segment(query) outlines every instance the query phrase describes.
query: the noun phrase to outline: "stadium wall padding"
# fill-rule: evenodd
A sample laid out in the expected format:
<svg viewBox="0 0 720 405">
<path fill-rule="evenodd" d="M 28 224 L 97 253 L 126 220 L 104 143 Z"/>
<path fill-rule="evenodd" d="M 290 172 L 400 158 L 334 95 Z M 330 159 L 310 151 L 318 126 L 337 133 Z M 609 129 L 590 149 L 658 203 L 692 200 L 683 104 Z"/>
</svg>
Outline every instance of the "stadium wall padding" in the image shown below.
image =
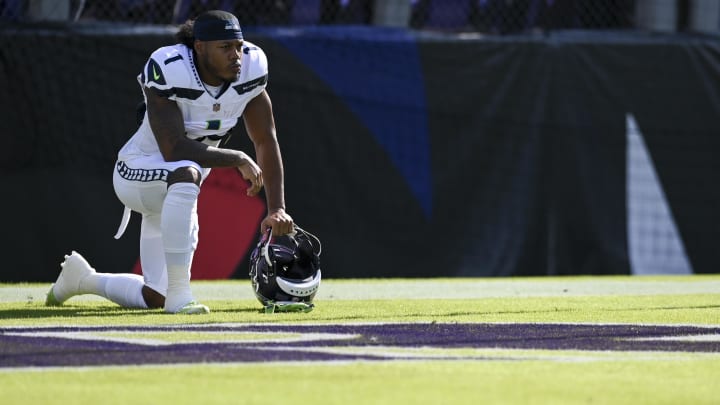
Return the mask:
<svg viewBox="0 0 720 405">
<path fill-rule="evenodd" d="M 720 267 L 715 245 L 720 239 L 720 49 L 717 39 L 617 33 L 611 35 L 559 34 L 543 37 L 458 38 L 361 27 L 326 27 L 301 30 L 246 30 L 246 38 L 265 49 L 270 62 L 269 88 L 285 164 L 287 210 L 300 225 L 321 238 L 324 278 L 373 277 L 519 276 L 633 273 L 628 225 L 628 116 L 633 118 L 640 129 L 658 181 L 648 185 L 660 187 L 679 238 L 668 238 L 666 228 L 655 229 L 651 211 L 642 241 L 649 255 L 664 255 L 663 242 L 680 243 L 694 273 L 715 273 Z M 35 27 L 4 27 L 0 36 L 0 72 L 4 84 L 0 102 L 4 126 L 0 156 L 4 189 L 0 205 L 5 216 L 3 281 L 54 281 L 63 255 L 77 249 L 101 272 L 138 271 L 139 216 L 135 213 L 122 239 L 113 239 L 123 208 L 113 193 L 111 175 L 117 150 L 136 129 L 135 108 L 142 96 L 136 78 L 152 49 L 173 42 L 170 29 Z M 200 196 L 201 240 L 193 270 L 194 279 L 246 277 L 248 253 L 256 241 L 258 223 L 264 214 L 262 198 L 244 198 L 242 180 L 231 170 L 214 171 Z M 229 145 L 254 152 L 241 124 L 234 132 Z"/>
</svg>

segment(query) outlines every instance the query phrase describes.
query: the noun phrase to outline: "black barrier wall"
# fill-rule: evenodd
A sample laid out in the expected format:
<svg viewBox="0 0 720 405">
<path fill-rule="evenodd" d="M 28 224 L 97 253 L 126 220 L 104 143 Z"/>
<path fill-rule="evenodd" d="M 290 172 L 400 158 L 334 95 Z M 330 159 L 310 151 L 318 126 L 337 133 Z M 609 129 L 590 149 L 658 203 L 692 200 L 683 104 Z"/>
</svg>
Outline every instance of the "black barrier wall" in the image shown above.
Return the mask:
<svg viewBox="0 0 720 405">
<path fill-rule="evenodd" d="M 463 39 L 412 35 L 408 32 L 333 28 L 307 30 L 248 32 L 245 37 L 264 49 L 271 63 L 269 83 L 286 170 L 286 201 L 294 220 L 323 239 L 323 272 L 325 277 L 413 277 L 718 272 L 720 262 L 713 244 L 720 239 L 720 160 L 720 48 L 716 39 L 570 33 L 538 38 Z M 4 143 L 0 153 L 4 191 L 0 206 L 7 220 L 2 245 L 6 254 L 0 281 L 50 281 L 55 279 L 63 255 L 74 249 L 88 257 L 99 271 L 129 272 L 138 260 L 139 218 L 134 217 L 123 240 L 112 239 L 123 211 L 112 190 L 111 174 L 117 150 L 135 130 L 135 107 L 142 97 L 135 78 L 153 49 L 172 42 L 172 31 L 127 31 L 6 28 L 0 37 L 0 73 L 5 84 L 0 97 Z M 245 278 L 248 246 L 243 244 L 234 277 Z M 232 146 L 253 152 L 240 127 L 231 139 Z M 201 233 L 225 235 L 223 227 L 204 227 L 201 216 Z M 226 210 L 227 218 L 248 214 Z M 203 269 L 193 269 L 194 275 L 203 279 Z"/>
</svg>

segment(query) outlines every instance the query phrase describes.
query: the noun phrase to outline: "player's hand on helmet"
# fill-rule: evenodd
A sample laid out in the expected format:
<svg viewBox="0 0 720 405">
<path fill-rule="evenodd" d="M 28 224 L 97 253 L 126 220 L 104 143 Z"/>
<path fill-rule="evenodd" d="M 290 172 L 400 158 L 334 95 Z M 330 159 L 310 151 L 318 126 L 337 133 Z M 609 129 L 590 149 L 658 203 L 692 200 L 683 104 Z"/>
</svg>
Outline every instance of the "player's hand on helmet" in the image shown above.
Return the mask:
<svg viewBox="0 0 720 405">
<path fill-rule="evenodd" d="M 262 169 L 254 162 L 255 161 L 244 153 L 244 158 L 243 163 L 236 168 L 240 172 L 244 179 L 248 180 L 251 184 L 247 191 L 247 196 L 256 196 L 263 186 Z"/>
<path fill-rule="evenodd" d="M 291 216 L 286 213 L 284 209 L 274 209 L 262 220 L 260 232 L 265 233 L 270 227 L 272 230 L 272 236 L 279 236 L 286 235 L 295 231 L 294 222 Z"/>
</svg>

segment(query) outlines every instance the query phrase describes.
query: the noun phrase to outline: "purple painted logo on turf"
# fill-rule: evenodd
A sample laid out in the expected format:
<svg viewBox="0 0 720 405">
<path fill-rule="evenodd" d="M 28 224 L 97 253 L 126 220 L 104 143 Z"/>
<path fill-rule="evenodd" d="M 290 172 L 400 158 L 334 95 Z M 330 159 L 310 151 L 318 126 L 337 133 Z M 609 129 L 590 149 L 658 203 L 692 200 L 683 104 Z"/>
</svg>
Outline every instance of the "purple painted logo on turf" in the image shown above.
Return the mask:
<svg viewBox="0 0 720 405">
<path fill-rule="evenodd" d="M 0 328 L 0 368 L 15 367 L 95 366 L 108 365 L 246 362 L 357 360 L 440 359 L 466 360 L 479 358 L 470 356 L 448 356 L 433 354 L 429 350 L 468 348 L 618 351 L 693 352 L 720 353 L 720 327 L 628 325 L 514 324 L 428 324 L 410 323 L 405 324 L 330 325 L 210 325 L 143 327 L 84 327 Z M 202 337 L 179 342 L 161 338 L 191 333 Z M 425 349 L 409 353 L 408 348 Z"/>
</svg>

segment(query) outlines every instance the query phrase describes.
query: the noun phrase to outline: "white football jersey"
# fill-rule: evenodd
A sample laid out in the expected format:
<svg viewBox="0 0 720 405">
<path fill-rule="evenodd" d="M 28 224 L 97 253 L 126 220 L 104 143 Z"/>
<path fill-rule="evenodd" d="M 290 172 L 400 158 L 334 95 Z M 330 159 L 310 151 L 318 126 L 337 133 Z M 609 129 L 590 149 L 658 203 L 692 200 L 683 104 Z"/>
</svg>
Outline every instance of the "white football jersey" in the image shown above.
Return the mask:
<svg viewBox="0 0 720 405">
<path fill-rule="evenodd" d="M 266 88 L 268 75 L 267 59 L 263 51 L 252 43 L 245 41 L 242 48 L 241 70 L 237 80 L 224 87 L 219 95 L 213 96 L 205 87 L 201 81 L 194 61 L 192 49 L 180 44 L 160 48 L 153 52 L 138 79 L 141 87 L 154 88 L 169 99 L 176 102 L 182 114 L 187 137 L 216 147 L 228 131 L 236 125 L 249 101 L 261 93 Z M 134 135 L 121 149 L 118 155 L 120 161 L 141 155 L 160 154 L 159 148 L 151 129 L 146 112 L 142 123 Z"/>
</svg>

